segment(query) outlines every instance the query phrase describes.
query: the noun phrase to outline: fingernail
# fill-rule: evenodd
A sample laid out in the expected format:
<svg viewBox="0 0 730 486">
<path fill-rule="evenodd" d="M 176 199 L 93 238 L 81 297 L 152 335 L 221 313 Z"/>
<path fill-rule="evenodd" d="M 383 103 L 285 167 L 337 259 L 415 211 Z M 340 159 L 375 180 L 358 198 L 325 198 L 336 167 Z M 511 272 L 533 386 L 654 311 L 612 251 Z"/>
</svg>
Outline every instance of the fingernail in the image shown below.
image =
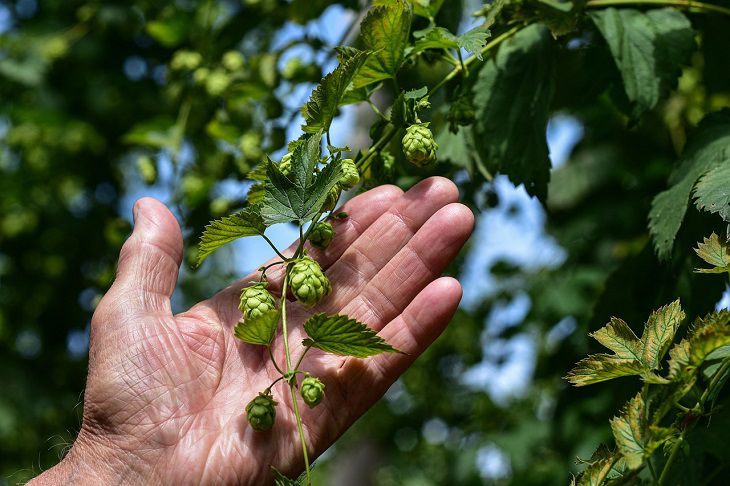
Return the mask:
<svg viewBox="0 0 730 486">
<path fill-rule="evenodd" d="M 139 210 L 139 205 L 140 205 L 139 201 L 136 201 L 133 207 L 133 223 L 137 224 L 136 223 L 136 222 Z"/>
</svg>

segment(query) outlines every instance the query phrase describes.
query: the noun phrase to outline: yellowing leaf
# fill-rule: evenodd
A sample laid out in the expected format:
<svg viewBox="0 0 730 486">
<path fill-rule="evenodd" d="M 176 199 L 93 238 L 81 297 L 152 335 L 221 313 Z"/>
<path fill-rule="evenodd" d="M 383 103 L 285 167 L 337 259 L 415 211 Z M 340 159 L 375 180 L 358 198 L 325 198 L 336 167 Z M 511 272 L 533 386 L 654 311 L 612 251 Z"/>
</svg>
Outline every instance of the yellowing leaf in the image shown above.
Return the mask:
<svg viewBox="0 0 730 486">
<path fill-rule="evenodd" d="M 709 354 L 717 349 L 730 343 L 730 313 L 726 309 L 721 311 L 710 314 L 704 318 L 696 320 L 689 338 L 689 361 L 694 366 L 698 366 L 702 364 Z"/>
<path fill-rule="evenodd" d="M 595 354 L 587 357 L 578 362 L 576 366 L 569 372 L 565 378 L 572 384 L 576 386 L 584 386 L 624 376 L 640 375 L 646 372 L 646 369 L 642 363 L 638 361 L 630 359 L 621 359 L 611 355 L 605 354 Z"/>
<path fill-rule="evenodd" d="M 713 267 L 709 269 L 696 269 L 695 271 L 699 273 L 721 273 L 730 272 L 730 249 L 726 243 L 720 240 L 717 234 L 713 232 L 709 238 L 704 238 L 703 243 L 698 243 L 698 246 L 695 250 L 698 256 Z"/>
<path fill-rule="evenodd" d="M 577 486 L 600 486 L 606 480 L 614 465 L 619 458 L 619 454 L 610 451 L 605 445 L 601 444 L 593 454 L 590 460 L 580 462 L 586 462 L 588 466 L 577 479 Z"/>
<path fill-rule="evenodd" d="M 646 438 L 645 403 L 640 393 L 628 402 L 623 411 L 621 416 L 612 418 L 610 421 L 612 431 L 619 451 L 624 458 L 627 466 L 631 469 L 636 469 L 642 466 L 645 452 L 644 447 Z"/>
<path fill-rule="evenodd" d="M 670 349 L 669 354 L 670 357 L 668 363 L 669 371 L 668 378 L 671 380 L 680 376 L 684 369 L 690 363 L 690 342 L 685 339 Z"/>
<path fill-rule="evenodd" d="M 603 345 L 616 353 L 616 357 L 624 359 L 632 359 L 640 361 L 641 359 L 643 345 L 626 322 L 621 319 L 613 317 L 607 325 L 590 335 Z"/>
<path fill-rule="evenodd" d="M 658 369 L 664 355 L 673 341 L 675 334 L 685 315 L 680 306 L 679 299 L 669 304 L 662 307 L 652 313 L 647 322 L 641 340 L 644 346 L 642 356 L 642 360 L 649 369 Z"/>
</svg>

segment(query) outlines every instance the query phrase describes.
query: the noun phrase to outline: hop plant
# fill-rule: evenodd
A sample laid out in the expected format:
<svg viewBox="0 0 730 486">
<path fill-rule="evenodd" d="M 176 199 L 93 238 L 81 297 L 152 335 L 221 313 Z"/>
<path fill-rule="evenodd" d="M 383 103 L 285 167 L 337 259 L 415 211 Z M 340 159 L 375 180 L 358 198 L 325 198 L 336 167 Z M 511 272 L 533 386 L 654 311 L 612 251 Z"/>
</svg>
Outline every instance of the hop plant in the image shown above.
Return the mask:
<svg viewBox="0 0 730 486">
<path fill-rule="evenodd" d="M 243 289 L 241 293 L 239 308 L 243 314 L 245 319 L 258 317 L 271 310 L 277 308 L 273 297 L 266 289 L 267 283 L 263 282 L 259 282 Z"/>
<path fill-rule="evenodd" d="M 339 186 L 343 189 L 347 190 L 352 188 L 360 181 L 360 177 L 359 172 L 355 163 L 353 159 L 343 159 L 341 165 L 342 175 L 339 181 Z"/>
<path fill-rule="evenodd" d="M 336 184 L 329 192 L 325 200 L 321 209 L 321 212 L 325 212 L 330 211 L 334 209 L 340 196 L 341 190 Z"/>
<path fill-rule="evenodd" d="M 262 432 L 270 430 L 274 425 L 276 414 L 276 408 L 277 403 L 271 395 L 269 389 L 265 392 L 260 394 L 256 397 L 247 405 L 245 410 L 247 415 L 247 419 L 252 428 L 256 431 Z"/>
<path fill-rule="evenodd" d="M 406 133 L 402 140 L 403 150 L 408 161 L 420 167 L 428 165 L 436 160 L 436 153 L 438 146 L 434 140 L 432 132 L 428 127 L 429 123 L 420 123 L 411 125 L 407 128 Z"/>
<path fill-rule="evenodd" d="M 324 274 L 319 264 L 314 260 L 308 256 L 304 256 L 291 267 L 290 277 L 292 292 L 296 299 L 307 307 L 311 307 L 315 305 L 325 296 L 331 292 L 331 285 L 329 280 Z"/>
<path fill-rule="evenodd" d="M 300 390 L 300 393 L 305 403 L 311 408 L 313 408 L 319 404 L 323 399 L 325 395 L 324 388 L 325 390 L 325 385 L 318 378 L 308 375 L 303 379 Z"/>
<path fill-rule="evenodd" d="M 335 235 L 334 227 L 328 222 L 324 221 L 316 224 L 308 238 L 312 245 L 318 248 L 325 249 L 330 245 Z"/>
</svg>

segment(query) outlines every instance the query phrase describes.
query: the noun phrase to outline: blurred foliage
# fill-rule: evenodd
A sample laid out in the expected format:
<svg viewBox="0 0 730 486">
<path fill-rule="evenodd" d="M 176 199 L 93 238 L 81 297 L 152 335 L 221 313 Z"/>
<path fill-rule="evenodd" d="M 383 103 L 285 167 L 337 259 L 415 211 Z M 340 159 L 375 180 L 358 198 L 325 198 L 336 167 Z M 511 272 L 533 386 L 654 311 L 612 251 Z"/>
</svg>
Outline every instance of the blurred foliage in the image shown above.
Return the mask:
<svg viewBox="0 0 730 486">
<path fill-rule="evenodd" d="M 426 44 L 401 67 L 395 83 L 370 86 L 373 104 L 385 108 L 403 91 L 443 85 L 424 113 L 440 147 L 438 164 L 421 170 L 406 163 L 399 145 L 404 127 L 378 122 L 365 103 L 353 111 L 362 125 L 332 143 L 360 149 L 382 140 L 389 153 L 373 159 L 365 187 L 391 181 L 406 188 L 427 175 L 440 174 L 458 181 L 463 200 L 486 221 L 491 213 L 519 216 L 497 190 L 492 176 L 504 174 L 540 199 L 548 217 L 545 229 L 566 254 L 560 265 L 538 266 L 500 260 L 483 277 L 493 283 L 477 305 L 460 310 L 443 336 L 315 468 L 323 482 L 348 478 L 348 484 L 567 484 L 575 457 L 589 458 L 599 443 L 612 439 L 608 420 L 639 388 L 620 379 L 592 389 L 571 389 L 562 378 L 578 359 L 599 348 L 587 335 L 618 315 L 637 330 L 652 310 L 679 298 L 687 315 L 700 316 L 714 309 L 726 284 L 722 276 L 693 274 L 700 262 L 690 248 L 712 232 L 725 235 L 728 118 L 730 71 L 725 61 L 730 40 L 730 19 L 716 1 L 685 9 L 609 8 L 611 1 L 497 0 L 482 7 L 469 1 L 415 1 L 412 36 L 434 24 L 456 33 L 486 23 L 493 39 L 515 36 L 469 65 L 469 75 L 446 78 L 458 63 L 446 48 Z M 207 221 L 246 204 L 246 174 L 267 154 L 283 155 L 287 142 L 298 135 L 299 111 L 319 79 L 336 65 L 335 45 L 365 47 L 355 34 L 365 8 L 359 1 L 283 0 L 125 1 L 0 0 L 0 381 L 0 482 L 19 483 L 57 461 L 78 430 L 89 319 L 97 300 L 111 283 L 117 253 L 129 230 L 130 195 L 148 192 L 166 197 L 185 226 L 187 264 L 198 260 L 193 244 Z M 678 459 L 689 480 L 720 473 L 728 462 L 722 439 L 730 424 L 722 411 L 688 438 L 691 453 Z M 468 371 L 485 363 L 493 376 L 504 372 L 516 339 L 529 342 L 534 350 L 531 379 L 525 389 L 505 398 L 463 380 Z M 221 254 L 196 273 L 184 271 L 175 306 L 180 309 L 222 286 L 234 270 Z M 583 126 L 583 135 L 565 164 L 551 169 L 544 133 L 554 116 L 569 116 Z M 494 325 L 496 309 L 527 295 L 528 313 L 514 325 Z M 476 238 L 449 271 L 460 276 L 481 250 Z M 366 472 L 356 474 L 358 460 L 367 462 Z"/>
</svg>

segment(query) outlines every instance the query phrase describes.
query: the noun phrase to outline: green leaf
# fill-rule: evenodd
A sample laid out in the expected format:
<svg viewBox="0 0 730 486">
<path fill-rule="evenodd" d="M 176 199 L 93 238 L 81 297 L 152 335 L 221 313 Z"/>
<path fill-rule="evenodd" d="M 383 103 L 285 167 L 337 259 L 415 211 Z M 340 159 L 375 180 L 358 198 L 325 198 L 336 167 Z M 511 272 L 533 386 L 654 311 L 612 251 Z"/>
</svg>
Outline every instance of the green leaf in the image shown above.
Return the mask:
<svg viewBox="0 0 730 486">
<path fill-rule="evenodd" d="M 468 52 L 475 55 L 480 60 L 482 60 L 481 50 L 486 46 L 487 40 L 491 35 L 488 29 L 480 26 L 470 30 L 458 37 L 457 41 L 458 47 L 463 49 Z"/>
<path fill-rule="evenodd" d="M 348 317 L 343 315 L 327 315 L 323 313 L 313 315 L 304 324 L 305 330 L 309 337 L 303 341 L 303 345 L 317 348 L 334 354 L 364 358 L 386 352 L 399 352 L 364 324 Z"/>
<path fill-rule="evenodd" d="M 382 2 L 378 5 L 373 6 L 361 23 L 361 37 L 366 49 L 372 52 L 365 63 L 360 69 L 353 82 L 355 88 L 362 87 L 385 79 L 394 78 L 403 61 L 405 49 L 407 45 L 411 23 L 412 13 L 411 5 L 403 0 L 394 0 L 387 2 Z"/>
<path fill-rule="evenodd" d="M 681 308 L 679 300 L 675 301 L 653 312 L 650 316 L 645 326 L 644 332 L 641 338 L 643 345 L 642 361 L 651 369 L 658 369 L 662 359 L 671 345 L 673 341 L 675 334 L 685 315 Z"/>
<path fill-rule="evenodd" d="M 546 138 L 546 130 L 554 82 L 554 42 L 547 28 L 534 24 L 521 30 L 513 37 L 502 44 L 495 59 L 488 60 L 480 72 L 474 88 L 475 94 L 476 122 L 474 126 L 474 138 L 479 141 L 478 148 L 487 172 L 494 174 L 498 172 L 504 173 L 516 184 L 524 183 L 528 193 L 544 201 L 547 195 L 547 186 L 550 175 L 550 163 Z"/>
<path fill-rule="evenodd" d="M 699 243 L 695 251 L 698 256 L 713 267 L 709 269 L 694 269 L 699 273 L 721 273 L 730 272 L 730 248 L 725 242 L 721 241 L 717 234 L 713 232 L 709 238 L 704 238 L 703 243 Z"/>
<path fill-rule="evenodd" d="M 719 214 L 725 221 L 730 223 L 730 164 L 725 164 L 708 171 L 698 180 L 694 190 L 695 203 L 697 209 Z"/>
<path fill-rule="evenodd" d="M 187 36 L 191 26 L 190 17 L 182 12 L 177 13 L 160 19 L 147 22 L 146 27 L 147 32 L 150 36 L 161 44 L 166 47 L 174 47 L 183 42 Z"/>
<path fill-rule="evenodd" d="M 267 172 L 269 181 L 265 185 L 265 193 L 261 211 L 264 222 L 268 225 L 298 221 L 308 221 L 318 214 L 329 192 L 339 180 L 341 173 L 341 160 L 337 159 L 330 162 L 314 177 L 313 169 L 319 160 L 321 137 L 321 132 L 316 135 L 308 138 L 306 143 L 297 144 L 292 156 L 292 171 L 288 177 L 283 175 L 276 164 L 270 163 Z"/>
<path fill-rule="evenodd" d="M 600 343 L 614 352 L 617 358 L 641 361 L 641 356 L 643 345 L 625 321 L 614 317 L 610 321 L 607 325 L 590 335 Z"/>
<path fill-rule="evenodd" d="M 264 233 L 266 226 L 261 216 L 262 207 L 257 205 L 252 205 L 235 214 L 211 222 L 205 229 L 199 243 L 199 251 L 198 255 L 197 266 L 201 264 L 205 258 L 219 248 L 228 243 L 242 237 L 261 235 Z"/>
<path fill-rule="evenodd" d="M 264 184 L 260 183 L 256 183 L 251 186 L 248 191 L 246 200 L 249 205 L 253 205 L 260 204 L 264 201 L 265 193 L 265 188 Z"/>
<path fill-rule="evenodd" d="M 575 386 L 584 386 L 626 376 L 642 375 L 646 372 L 646 368 L 641 362 L 631 359 L 623 359 L 607 354 L 595 354 L 587 357 L 578 362 L 574 368 L 567 374 L 566 379 Z"/>
<path fill-rule="evenodd" d="M 409 0 L 413 8 L 414 14 L 429 19 L 433 19 L 441 8 L 445 0 Z"/>
<path fill-rule="evenodd" d="M 305 133 L 315 133 L 328 130 L 336 114 L 343 97 L 353 78 L 368 58 L 369 53 L 365 51 L 359 51 L 351 48 L 347 52 L 347 58 L 333 71 L 325 76 L 312 93 L 308 102 L 303 106 L 302 111 L 306 123 L 301 127 Z"/>
<path fill-rule="evenodd" d="M 123 138 L 124 142 L 137 145 L 143 145 L 156 148 L 165 148 L 173 150 L 176 148 L 178 140 L 178 134 L 176 126 L 176 121 L 171 117 L 161 116 L 156 118 L 139 123 L 133 126 L 130 131 L 125 134 Z"/>
<path fill-rule="evenodd" d="M 265 160 L 267 161 L 258 164 L 250 171 L 246 174 L 246 178 L 252 180 L 260 182 L 265 182 L 267 179 L 267 174 L 268 164 L 273 162 L 269 160 Z"/>
<path fill-rule="evenodd" d="M 670 177 L 669 182 L 670 188 L 659 194 L 654 198 L 649 216 L 650 221 L 649 226 L 658 255 L 662 258 L 667 258 L 670 254 L 676 236 L 683 221 L 693 187 L 699 178 L 711 169 L 730 163 L 730 151 L 726 150 L 730 143 L 730 110 L 726 109 L 708 115 L 701 121 L 695 132 L 688 142 L 677 167 Z"/>
<path fill-rule="evenodd" d="M 234 331 L 235 337 L 247 343 L 257 345 L 269 346 L 272 342 L 276 333 L 279 317 L 279 311 L 274 309 L 256 317 L 248 317 L 245 321 L 241 321 L 235 326 Z"/>
<path fill-rule="evenodd" d="M 645 416 L 645 412 L 646 406 L 641 394 L 637 394 L 634 398 L 629 401 L 623 410 L 621 415 L 610 420 L 611 428 L 619 451 L 624 458 L 629 469 L 637 469 L 642 465 L 645 455 L 645 444 L 647 437 L 647 430 Z"/>
<path fill-rule="evenodd" d="M 413 34 L 419 39 L 415 42 L 413 49 L 409 52 L 414 55 L 419 53 L 428 49 L 457 49 L 459 46 L 457 37 L 447 29 L 442 27 L 433 26 L 425 30 Z"/>
<path fill-rule="evenodd" d="M 676 85 L 683 64 L 687 63 L 694 48 L 694 35 L 690 21 L 679 11 L 673 8 L 653 9 L 646 12 L 625 8 L 606 8 L 590 13 L 591 18 L 605 39 L 622 77 L 626 93 L 630 101 L 634 104 L 633 115 L 637 117 L 656 106 L 659 101 L 667 96 Z"/>
</svg>

